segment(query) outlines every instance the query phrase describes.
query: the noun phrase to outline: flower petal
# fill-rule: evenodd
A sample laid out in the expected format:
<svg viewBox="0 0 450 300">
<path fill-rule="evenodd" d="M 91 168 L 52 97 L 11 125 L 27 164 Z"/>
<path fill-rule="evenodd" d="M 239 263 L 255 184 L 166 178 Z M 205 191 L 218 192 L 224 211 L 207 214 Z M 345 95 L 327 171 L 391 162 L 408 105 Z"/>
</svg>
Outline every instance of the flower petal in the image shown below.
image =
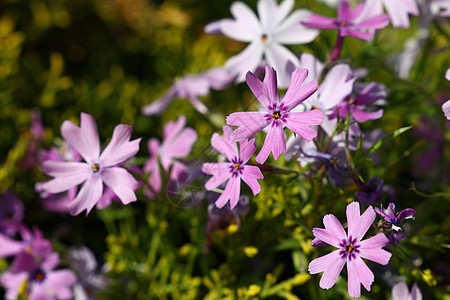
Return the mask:
<svg viewBox="0 0 450 300">
<path fill-rule="evenodd" d="M 46 182 L 42 183 L 41 188 L 50 193 L 54 194 L 62 192 L 80 184 L 86 180 L 91 172 L 91 168 L 87 163 L 69 162 L 46 161 L 41 164 L 41 171 L 51 176 L 54 176 L 55 178 Z"/>
<path fill-rule="evenodd" d="M 283 123 L 285 126 L 309 142 L 316 136 L 317 132 L 313 129 L 308 126 L 315 125 L 320 125 L 323 121 L 323 113 L 319 109 L 315 109 L 307 112 L 292 112 L 287 115 Z"/>
<path fill-rule="evenodd" d="M 240 181 L 241 181 L 239 176 L 231 176 L 225 188 L 225 189 L 218 199 L 217 199 L 215 203 L 216 207 L 221 208 L 227 203 L 228 199 L 230 199 L 230 206 L 232 210 L 235 207 L 238 202 L 240 193 Z"/>
<path fill-rule="evenodd" d="M 257 149 L 255 142 L 255 140 L 254 138 L 250 140 L 242 140 L 240 143 L 240 152 L 239 156 L 242 161 L 243 164 L 246 164 L 255 152 Z"/>
<path fill-rule="evenodd" d="M 246 76 L 246 80 L 247 84 L 252 92 L 260 103 L 266 108 L 275 102 L 278 102 L 278 94 L 276 77 L 276 73 L 274 69 L 266 66 L 265 70 L 265 74 L 264 83 L 262 83 L 251 71 L 247 72 Z M 272 91 L 275 90 L 275 93 Z"/>
<path fill-rule="evenodd" d="M 287 16 L 294 6 L 294 0 L 284 0 L 278 6 L 276 0 L 265 0 L 263 1 L 258 1 L 257 5 L 257 9 L 259 17 L 261 21 L 262 26 L 264 30 L 268 31 L 272 29 Z"/>
<path fill-rule="evenodd" d="M 311 14 L 311 12 L 305 9 L 300 9 L 295 11 L 276 28 L 273 35 L 275 40 L 280 43 L 285 45 L 289 45 L 304 44 L 311 42 L 317 37 L 319 31 L 312 29 L 307 28 L 300 23 L 307 20 Z"/>
<path fill-rule="evenodd" d="M 351 69 L 349 65 L 345 64 L 338 64 L 333 67 L 328 73 L 321 84 L 319 90 L 319 96 L 320 108 L 324 109 L 324 111 L 330 111 L 335 108 L 338 103 L 342 101 L 352 93 L 354 81 L 356 80 Z"/>
<path fill-rule="evenodd" d="M 285 88 L 289 86 L 290 79 L 289 72 L 286 72 L 286 68 L 288 67 L 288 62 L 296 66 L 300 65 L 299 64 L 299 58 L 295 55 L 288 49 L 282 45 L 276 42 L 266 44 L 265 53 L 264 53 L 268 64 L 278 71 L 278 86 L 281 88 Z"/>
<path fill-rule="evenodd" d="M 308 269 L 311 274 L 315 274 L 323 271 L 324 272 L 320 281 L 319 286 L 324 289 L 328 289 L 332 287 L 335 283 L 342 269 L 345 264 L 346 260 L 341 258 L 341 256 L 339 253 L 340 250 L 336 250 L 324 256 L 315 259 L 309 264 Z"/>
<path fill-rule="evenodd" d="M 310 97 L 313 93 L 317 91 L 318 87 L 316 79 L 304 85 L 303 84 L 308 75 L 308 69 L 297 68 L 292 74 L 290 84 L 288 89 L 282 101 L 287 110 L 292 110 L 305 100 Z"/>
<path fill-rule="evenodd" d="M 280 155 L 286 151 L 285 137 L 284 134 L 283 127 L 280 123 L 276 122 L 272 122 L 267 134 L 262 148 L 258 155 L 257 154 L 256 161 L 262 165 L 267 159 L 271 151 L 275 160 L 277 160 Z"/>
<path fill-rule="evenodd" d="M 46 281 L 53 291 L 58 298 L 59 299 L 71 299 L 73 296 L 71 287 L 77 282 L 77 278 L 73 271 L 66 269 L 61 270 L 55 270 L 48 274 Z"/>
<path fill-rule="evenodd" d="M 118 167 L 110 167 L 112 168 L 107 168 L 102 171 L 102 177 L 104 182 L 117 196 L 121 201 L 125 205 L 129 203 L 137 200 L 134 191 L 138 186 L 138 182 L 134 178 L 126 169 Z"/>
<path fill-rule="evenodd" d="M 409 294 L 409 290 L 407 285 L 405 282 L 401 282 L 393 286 L 392 293 L 392 300 L 401 300 L 410 299 Z"/>
<path fill-rule="evenodd" d="M 230 136 L 231 140 L 240 141 L 249 138 L 269 125 L 270 121 L 265 118 L 266 112 L 237 112 L 231 114 L 227 116 L 226 121 L 228 125 L 239 126 Z"/>
<path fill-rule="evenodd" d="M 419 288 L 418 287 L 417 283 L 414 283 L 414 284 L 411 290 L 411 300 L 422 300 L 422 294 Z"/>
<path fill-rule="evenodd" d="M 206 182 L 205 187 L 208 191 L 209 190 L 216 188 L 224 182 L 229 178 L 231 177 L 232 173 L 229 168 L 232 167 L 232 164 L 223 162 L 224 163 L 204 163 L 202 166 L 202 172 L 206 173 L 207 174 L 214 175 Z"/>
<path fill-rule="evenodd" d="M 211 143 L 212 147 L 222 154 L 227 158 L 229 162 L 238 157 L 238 151 L 236 142 L 231 141 L 223 137 L 217 133 L 214 133 L 211 139 Z"/>
<path fill-rule="evenodd" d="M 244 3 L 239 1 L 231 4 L 230 10 L 232 14 L 235 19 L 226 19 L 222 20 L 220 27 L 222 33 L 226 36 L 235 40 L 243 42 L 250 42 L 261 36 L 262 32 L 261 24 L 253 11 Z"/>
<path fill-rule="evenodd" d="M 111 140 L 102 153 L 100 157 L 103 167 L 107 167 L 116 165 L 121 163 L 127 160 L 136 154 L 139 150 L 139 145 L 141 138 L 130 141 L 132 131 L 132 127 L 124 124 L 118 124 L 114 129 L 113 135 Z"/>
<path fill-rule="evenodd" d="M 225 69 L 231 74 L 236 75 L 236 82 L 238 83 L 243 82 L 248 71 L 254 72 L 257 68 L 261 61 L 263 56 L 263 51 L 264 49 L 260 41 L 250 43 L 243 51 L 238 54 L 228 59 L 225 64 Z"/>
<path fill-rule="evenodd" d="M 162 97 L 147 105 L 143 107 L 142 106 L 141 112 L 145 115 L 161 115 L 167 107 L 174 99 L 177 95 L 177 90 L 175 86 L 174 85 L 169 88 L 169 89 Z"/>
<path fill-rule="evenodd" d="M 94 175 L 89 178 L 84 184 L 74 200 L 68 204 L 69 212 L 70 210 L 71 215 L 77 215 L 86 209 L 86 216 L 96 204 L 99 200 L 102 194 L 103 188 L 103 183 L 100 175 Z"/>
<path fill-rule="evenodd" d="M 264 178 L 259 167 L 250 165 L 245 165 L 242 170 L 241 178 L 251 189 L 254 195 L 258 194 L 261 190 L 261 187 L 257 180 L 258 179 L 262 179 Z"/>
<path fill-rule="evenodd" d="M 85 113 L 81 113 L 80 127 L 76 126 L 75 124 L 70 121 L 64 121 L 61 127 L 61 134 L 68 143 L 72 145 L 83 158 L 87 162 L 93 162 L 97 160 L 99 156 L 100 152 L 100 144 L 98 135 L 97 128 L 94 118 L 90 115 Z"/>
<path fill-rule="evenodd" d="M 348 226 L 348 237 L 351 237 L 360 241 L 374 221 L 376 215 L 375 212 L 371 206 L 367 208 L 363 215 L 360 216 L 360 209 L 359 202 L 354 201 L 348 205 L 346 211 Z"/>
<path fill-rule="evenodd" d="M 351 297 L 358 298 L 361 296 L 361 291 L 360 284 L 362 283 L 366 290 L 370 291 L 372 284 L 374 280 L 374 276 L 372 272 L 362 260 L 358 255 L 356 258 L 348 261 L 347 263 L 348 283 L 348 292 Z"/>
<path fill-rule="evenodd" d="M 363 249 L 365 250 L 360 249 L 360 256 L 363 258 L 373 261 L 382 265 L 387 265 L 392 255 L 391 253 L 383 249 Z"/>
<path fill-rule="evenodd" d="M 301 22 L 302 25 L 313 28 L 322 29 L 334 29 L 338 28 L 338 26 L 336 20 L 332 18 L 316 14 L 311 14 L 306 21 Z"/>
<path fill-rule="evenodd" d="M 339 241 L 346 240 L 347 238 L 347 234 L 346 234 L 344 229 L 339 221 L 335 216 L 331 214 L 324 215 L 323 222 L 326 230 Z M 340 246 L 338 245 L 339 246 L 334 246 L 336 247 Z"/>
</svg>

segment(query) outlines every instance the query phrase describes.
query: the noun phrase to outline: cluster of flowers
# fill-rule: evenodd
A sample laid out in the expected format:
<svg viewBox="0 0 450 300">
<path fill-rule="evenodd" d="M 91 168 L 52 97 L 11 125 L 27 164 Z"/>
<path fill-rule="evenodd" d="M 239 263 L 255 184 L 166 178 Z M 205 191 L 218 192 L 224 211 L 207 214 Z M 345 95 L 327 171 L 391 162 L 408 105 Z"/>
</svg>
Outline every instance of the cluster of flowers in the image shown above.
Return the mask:
<svg viewBox="0 0 450 300">
<path fill-rule="evenodd" d="M 228 161 L 202 163 L 201 172 L 212 176 L 205 184 L 206 190 L 222 193 L 208 208 L 207 234 L 217 228 L 217 218 L 230 219 L 248 211 L 247 198 L 241 194 L 241 178 L 256 196 L 261 190 L 260 182 L 264 177 L 259 166 L 249 163 L 257 148 L 255 134 L 261 131 L 268 133 L 255 161 L 264 165 L 271 152 L 275 161 L 284 153 L 287 160 L 296 158 L 300 165 L 317 164 L 327 169 L 330 184 L 341 188 L 347 175 L 361 189 L 355 194 L 363 205 L 369 205 L 365 212 L 360 216 L 360 204 L 354 201 L 347 206 L 347 233 L 334 215 L 326 215 L 323 220 L 325 229 L 313 228 L 313 246 L 331 245 L 339 249 L 312 261 L 309 266 L 310 274 L 324 272 L 319 286 L 326 289 L 333 286 L 346 263 L 348 274 L 348 292 L 351 297 L 361 297 L 360 284 L 369 291 L 375 276 L 361 258 L 387 265 L 392 254 L 382 249 L 407 237 L 401 226 L 404 220 L 413 217 L 417 212 L 409 208 L 396 214 L 393 201 L 383 210 L 369 206 L 380 202 L 382 192 L 388 189 L 381 179 L 373 178 L 365 183 L 353 174 L 345 150 L 356 150 L 358 140 L 363 134 L 357 124 L 381 118 L 384 112 L 379 106 L 386 104 L 387 89 L 378 82 L 357 82 L 368 74 L 364 69 L 353 70 L 350 65 L 338 61 L 345 36 L 368 40 L 373 39 L 377 30 L 386 27 L 390 22 L 395 27 L 409 27 L 408 15 L 419 15 L 419 10 L 414 0 L 399 1 L 394 5 L 392 0 L 369 0 L 352 9 L 347 1 L 339 1 L 336 19 L 315 14 L 301 8 L 289 14 L 294 6 L 294 0 L 284 0 L 279 4 L 274 0 L 259 0 L 257 6 L 258 16 L 243 2 L 234 2 L 231 7 L 232 19 L 219 20 L 206 26 L 206 33 L 223 35 L 249 44 L 242 52 L 230 58 L 223 67 L 215 68 L 196 75 L 187 75 L 176 82 L 163 97 L 144 107 L 141 111 L 146 115 L 161 114 L 174 98 L 187 98 L 200 113 L 207 114 L 209 110 L 198 97 L 207 95 L 210 89 L 223 90 L 233 82 L 239 83 L 245 80 L 261 106 L 259 111 L 230 113 L 226 118 L 223 134 L 213 133 L 210 145 Z M 188 181 L 194 171 L 180 160 L 188 156 L 197 138 L 196 130 L 188 127 L 184 116 L 165 125 L 162 144 L 156 139 L 149 140 L 147 145 L 150 156 L 141 170 L 130 161 L 139 151 L 140 138 L 131 141 L 132 127 L 121 124 L 116 126 L 110 143 L 101 151 L 96 122 L 91 115 L 82 112 L 79 126 L 67 120 L 61 125 L 61 134 L 64 139 L 60 146 L 40 153 L 41 171 L 53 178 L 35 185 L 43 200 L 44 206 L 50 210 L 78 215 L 85 210 L 88 214 L 95 205 L 99 209 L 109 206 L 114 199 L 126 205 L 137 200 L 135 190 L 142 186 L 146 195 L 152 199 L 158 197 L 167 182 L 167 192 L 176 193 L 176 188 L 170 185 Z M 77 280 L 74 273 L 68 270 L 54 270 L 59 261 L 50 244 L 38 230 L 31 231 L 22 226 L 17 226 L 23 241 L 15 241 L 3 233 L 0 254 L 4 257 L 15 256 L 11 269 L 2 275 L 1 284 L 7 288 L 7 297 L 15 299 L 24 282 L 31 299 L 38 299 L 43 292 L 62 299 L 71 297 L 71 288 Z M 338 29 L 338 35 L 329 60 L 323 63 L 311 54 L 302 54 L 299 58 L 284 46 L 312 42 L 320 33 L 315 29 Z M 383 231 L 366 240 L 361 240 L 375 220 L 377 212 L 381 217 L 378 228 Z M 367 149 L 380 138 L 379 133 L 365 133 L 363 148 Z M 436 13 L 447 17 L 450 10 L 443 1 L 432 1 L 433 6 L 440 8 Z M 310 142 L 315 138 L 328 140 L 326 148 L 319 149 L 318 144 Z M 441 106 L 446 116 L 450 120 L 450 101 Z M 349 125 L 348 133 L 339 128 L 345 118 Z M 278 88 L 288 90 L 280 100 Z M 263 81 L 258 80 L 258 75 L 264 68 L 265 72 Z M 286 141 L 285 127 L 293 132 Z M 383 14 L 383 5 L 389 13 Z M 388 239 L 384 232 L 391 232 Z"/>
<path fill-rule="evenodd" d="M 0 258 L 13 258 L 8 270 L 2 273 L 0 277 L 0 283 L 6 290 L 5 299 L 16 299 L 20 296 L 24 296 L 28 299 L 34 300 L 45 299 L 94 299 L 97 291 L 104 288 L 107 282 L 105 277 L 96 271 L 97 265 L 95 257 L 87 247 L 73 248 L 69 251 L 69 260 L 72 268 L 76 273 L 68 269 L 56 269 L 60 261 L 59 254 L 53 251 L 53 247 L 50 241 L 44 238 L 43 234 L 36 226 L 32 230 L 22 223 L 24 211 L 24 205 L 14 194 L 8 192 L 0 196 Z M 13 239 L 18 232 L 22 240 Z"/>
</svg>

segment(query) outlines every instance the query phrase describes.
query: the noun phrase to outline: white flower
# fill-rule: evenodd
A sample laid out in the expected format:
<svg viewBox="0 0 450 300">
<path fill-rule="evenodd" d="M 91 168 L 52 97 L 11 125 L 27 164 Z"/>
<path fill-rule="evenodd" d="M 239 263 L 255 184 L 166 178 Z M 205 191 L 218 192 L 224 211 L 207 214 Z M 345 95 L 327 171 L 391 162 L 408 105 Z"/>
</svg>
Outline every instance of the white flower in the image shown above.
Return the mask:
<svg viewBox="0 0 450 300">
<path fill-rule="evenodd" d="M 305 44 L 314 40 L 318 33 L 318 30 L 306 28 L 299 22 L 305 21 L 310 14 L 309 10 L 301 9 L 295 10 L 292 14 L 288 15 L 294 6 L 294 0 L 284 0 L 278 5 L 276 0 L 259 0 L 257 4 L 257 8 L 259 19 L 255 14 L 247 5 L 242 2 L 235 2 L 231 5 L 230 10 L 235 19 L 224 19 L 208 24 L 205 28 L 205 33 L 216 34 L 220 33 L 235 40 L 250 43 L 241 53 L 229 58 L 224 67 L 234 74 L 237 74 L 236 82 L 241 82 L 245 80 L 245 76 L 248 71 L 254 72 L 261 63 L 263 59 L 271 66 L 277 70 L 278 76 L 279 87 L 285 88 L 289 85 L 290 79 L 290 74 L 282 71 L 286 69 L 289 60 L 295 65 L 299 65 L 298 57 L 283 45 Z"/>
</svg>

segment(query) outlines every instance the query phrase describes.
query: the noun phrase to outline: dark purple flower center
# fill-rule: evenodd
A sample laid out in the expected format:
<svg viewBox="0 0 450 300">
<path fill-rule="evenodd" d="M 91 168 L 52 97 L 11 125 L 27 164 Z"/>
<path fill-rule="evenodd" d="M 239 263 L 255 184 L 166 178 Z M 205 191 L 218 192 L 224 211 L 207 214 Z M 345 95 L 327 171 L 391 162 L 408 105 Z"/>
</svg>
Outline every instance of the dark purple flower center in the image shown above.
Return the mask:
<svg viewBox="0 0 450 300">
<path fill-rule="evenodd" d="M 347 22 L 345 21 L 341 21 L 340 26 L 341 26 L 343 27 L 347 25 Z"/>
<path fill-rule="evenodd" d="M 341 249 L 339 253 L 340 254 L 342 259 L 346 259 L 351 260 L 356 258 L 356 254 L 360 253 L 359 249 L 360 245 L 358 244 L 356 239 L 354 239 L 350 236 L 347 240 L 343 239 L 341 243 L 338 245 L 342 248 Z"/>
<path fill-rule="evenodd" d="M 234 176 L 238 176 L 236 175 L 241 174 L 244 167 L 243 161 L 239 158 L 234 158 L 232 161 L 232 165 L 230 165 L 230 171 L 233 175 Z"/>
<path fill-rule="evenodd" d="M 281 115 L 282 114 L 278 111 L 276 111 L 272 113 L 272 117 L 277 120 L 280 119 Z"/>
<path fill-rule="evenodd" d="M 30 279 L 39 283 L 45 280 L 45 275 L 43 271 L 39 269 L 38 270 L 31 274 L 31 278 Z"/>
</svg>

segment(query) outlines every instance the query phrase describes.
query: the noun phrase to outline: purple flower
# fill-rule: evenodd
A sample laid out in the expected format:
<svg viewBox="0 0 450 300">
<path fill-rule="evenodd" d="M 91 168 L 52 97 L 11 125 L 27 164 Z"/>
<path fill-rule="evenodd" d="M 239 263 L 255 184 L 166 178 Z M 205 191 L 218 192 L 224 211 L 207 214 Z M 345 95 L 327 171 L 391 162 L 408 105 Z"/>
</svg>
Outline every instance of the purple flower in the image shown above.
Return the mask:
<svg viewBox="0 0 450 300">
<path fill-rule="evenodd" d="M 383 217 L 384 221 L 381 221 L 380 227 L 385 231 L 392 231 L 389 237 L 390 243 L 399 244 L 399 239 L 406 239 L 406 233 L 402 231 L 401 223 L 407 219 L 414 219 L 414 215 L 416 215 L 416 210 L 409 208 L 405 209 L 397 213 L 395 211 L 395 204 L 391 202 L 386 209 L 383 210 L 383 208 L 381 205 L 381 209 L 375 208 L 376 213 Z"/>
<path fill-rule="evenodd" d="M 228 86 L 233 81 L 235 77 L 230 75 L 224 68 L 214 68 L 198 74 L 184 76 L 177 80 L 163 96 L 155 101 L 143 107 L 141 112 L 145 115 L 160 115 L 172 101 L 176 98 L 182 99 L 187 98 L 196 110 L 203 114 L 208 113 L 208 109 L 198 97 L 201 96 L 207 96 L 210 89 L 221 90 Z"/>
<path fill-rule="evenodd" d="M 353 11 L 347 1 L 340 1 L 337 13 L 337 18 L 335 19 L 316 14 L 311 15 L 307 21 L 302 23 L 303 25 L 314 28 L 323 29 L 338 29 L 340 37 L 349 36 L 366 40 L 371 40 L 374 36 L 374 30 L 386 27 L 389 23 L 389 17 L 384 14 L 368 17 L 370 18 L 361 18 L 364 8 L 364 3 L 360 3 Z"/>
<path fill-rule="evenodd" d="M 388 0 L 368 0 L 366 6 L 366 10 L 367 14 L 371 16 L 378 15 L 383 13 L 383 6 L 384 6 L 389 16 L 392 23 L 393 27 L 398 27 L 407 28 L 410 26 L 408 14 L 415 15 L 415 16 L 419 15 L 419 10 L 417 4 L 415 0 L 394 0 L 396 1 Z"/>
<path fill-rule="evenodd" d="M 450 100 L 449 98 L 442 106 L 442 112 L 443 110 L 445 117 L 448 119 L 446 120 L 450 120 Z M 448 70 L 447 68 L 446 74 L 445 76 L 448 81 L 450 81 L 450 67 Z"/>
<path fill-rule="evenodd" d="M 244 140 L 240 141 L 240 151 L 238 152 L 237 143 L 230 139 L 232 129 L 227 126 L 223 127 L 224 138 L 215 132 L 211 139 L 211 144 L 215 149 L 226 157 L 229 162 L 211 163 L 204 163 L 202 167 L 202 171 L 207 174 L 214 175 L 205 184 L 206 190 L 211 190 L 216 188 L 223 183 L 228 180 L 225 189 L 215 203 L 218 208 L 222 208 L 230 199 L 230 206 L 232 210 L 238 203 L 240 192 L 241 179 L 250 187 L 254 195 L 258 194 L 261 189 L 260 185 L 256 179 L 264 179 L 259 167 L 246 164 L 250 159 L 256 150 L 255 139 L 249 140 Z"/>
<path fill-rule="evenodd" d="M 292 110 L 309 97 L 317 90 L 317 82 L 314 80 L 304 85 L 303 84 L 308 74 L 308 70 L 304 69 L 296 69 L 292 74 L 291 82 L 287 91 L 282 100 L 279 100 L 277 86 L 276 71 L 268 65 L 265 70 L 265 77 L 263 83 L 251 72 L 247 72 L 247 84 L 263 107 L 265 111 L 249 112 L 239 112 L 230 114 L 226 119 L 228 125 L 239 126 L 229 137 L 233 140 L 240 141 L 248 138 L 267 127 L 269 127 L 267 135 L 263 146 L 260 152 L 256 158 L 256 161 L 262 164 L 266 161 L 271 151 L 275 160 L 286 151 L 286 146 L 283 128 L 286 127 L 305 139 L 309 142 L 317 135 L 316 131 L 308 126 L 319 125 L 323 122 L 323 113 L 317 109 L 305 112 L 290 112 Z"/>
<path fill-rule="evenodd" d="M 364 205 L 377 203 L 381 201 L 381 194 L 383 190 L 384 186 L 384 181 L 376 176 L 372 178 L 366 183 L 362 182 L 355 174 L 351 173 L 351 177 L 359 188 L 362 190 L 355 192 L 355 195 L 362 204 Z"/>
<path fill-rule="evenodd" d="M 80 128 L 68 120 L 63 123 L 61 129 L 61 133 L 65 140 L 81 155 L 85 162 L 69 162 L 45 161 L 41 167 L 41 171 L 55 178 L 42 184 L 42 188 L 46 191 L 53 194 L 60 193 L 80 184 L 84 184 L 76 197 L 68 206 L 72 215 L 77 215 L 86 209 L 87 215 L 100 199 L 103 193 L 103 184 L 109 187 L 119 198 L 124 205 L 137 200 L 133 190 L 138 183 L 128 171 L 118 166 L 136 154 L 139 150 L 140 138 L 130 142 L 132 127 L 120 124 L 115 127 L 111 141 L 100 154 L 100 146 L 96 123 L 92 116 L 82 112 Z"/>
<path fill-rule="evenodd" d="M 9 270 L 3 273 L 0 278 L 0 283 L 6 290 L 6 299 L 17 299 L 19 295 L 24 288 L 29 300 L 35 300 L 70 299 L 73 297 L 72 288 L 76 281 L 76 275 L 70 270 L 66 269 L 58 270 L 54 270 L 59 263 L 59 257 L 57 253 L 53 253 L 37 265 L 36 261 L 30 268 L 30 270 L 17 272 L 13 272 Z"/>
<path fill-rule="evenodd" d="M 21 222 L 23 218 L 24 212 L 24 206 L 21 200 L 13 193 L 9 191 L 5 191 L 7 192 L 0 194 L 0 233 L 4 233 L 10 236 L 12 236 L 17 232 L 18 226 Z"/>
<path fill-rule="evenodd" d="M 158 159 L 166 173 L 172 167 L 170 178 L 171 181 L 177 181 L 182 173 L 186 170 L 186 165 L 176 160 L 186 157 L 191 151 L 193 144 L 197 139 L 197 133 L 193 128 L 185 127 L 186 123 L 186 119 L 184 115 L 181 115 L 178 120 L 169 122 L 164 126 L 163 133 L 163 139 L 162 144 L 155 138 L 150 139 L 147 143 L 150 155 L 143 168 L 144 172 L 150 175 L 148 182 L 153 191 L 146 190 L 147 195 L 151 198 L 155 197 L 154 193 L 158 194 L 161 190 L 162 180 Z"/>
<path fill-rule="evenodd" d="M 422 294 L 416 283 L 415 282 L 413 286 L 410 293 L 409 292 L 407 284 L 404 282 L 400 282 L 393 287 L 392 292 L 392 300 L 422 300 Z"/>
<path fill-rule="evenodd" d="M 348 282 L 348 292 L 351 297 L 359 298 L 361 296 L 360 283 L 369 291 L 374 280 L 374 276 L 371 270 L 367 266 L 362 259 L 363 258 L 385 265 L 389 262 L 391 255 L 392 254 L 382 249 L 389 241 L 384 234 L 380 233 L 368 239 L 361 241 L 374 220 L 376 215 L 372 207 L 368 207 L 364 213 L 360 216 L 360 207 L 358 202 L 352 202 L 347 207 L 346 213 L 347 217 L 348 229 L 347 235 L 337 218 L 331 214 L 326 215 L 323 220 L 326 229 L 317 228 L 313 228 L 313 235 L 318 239 L 339 249 L 324 256 L 314 259 L 309 265 L 309 273 L 314 274 L 324 272 L 319 284 L 321 288 L 328 289 L 334 285 L 345 264 L 347 264 Z"/>
<path fill-rule="evenodd" d="M 205 32 L 210 33 L 221 33 L 230 38 L 239 41 L 249 43 L 249 45 L 240 53 L 230 58 L 225 64 L 225 68 L 237 75 L 237 82 L 244 82 L 245 74 L 249 71 L 254 72 L 264 57 L 268 65 L 272 66 L 279 71 L 278 78 L 280 86 L 284 88 L 288 86 L 290 77 L 280 71 L 285 69 L 289 60 L 298 66 L 298 58 L 289 50 L 284 45 L 306 44 L 312 41 L 317 37 L 318 31 L 306 28 L 300 24 L 300 21 L 306 20 L 310 12 L 304 9 L 295 10 L 292 14 L 288 15 L 294 6 L 294 0 L 284 0 L 278 6 L 276 0 L 259 0 L 257 4 L 259 19 L 251 9 L 245 4 L 239 1 L 232 4 L 230 10 L 234 18 L 221 20 L 208 24 L 205 28 Z"/>
<path fill-rule="evenodd" d="M 338 104 L 338 108 L 339 116 L 343 118 L 347 116 L 349 112 L 352 112 L 352 116 L 357 122 L 361 123 L 365 122 L 369 120 L 373 120 L 381 118 L 383 114 L 383 110 L 381 109 L 374 111 L 366 111 L 368 105 L 382 102 L 387 95 L 386 88 L 382 85 L 375 82 L 364 84 L 355 84 L 355 91 L 359 94 L 355 97 L 349 97 L 343 101 Z"/>
</svg>

